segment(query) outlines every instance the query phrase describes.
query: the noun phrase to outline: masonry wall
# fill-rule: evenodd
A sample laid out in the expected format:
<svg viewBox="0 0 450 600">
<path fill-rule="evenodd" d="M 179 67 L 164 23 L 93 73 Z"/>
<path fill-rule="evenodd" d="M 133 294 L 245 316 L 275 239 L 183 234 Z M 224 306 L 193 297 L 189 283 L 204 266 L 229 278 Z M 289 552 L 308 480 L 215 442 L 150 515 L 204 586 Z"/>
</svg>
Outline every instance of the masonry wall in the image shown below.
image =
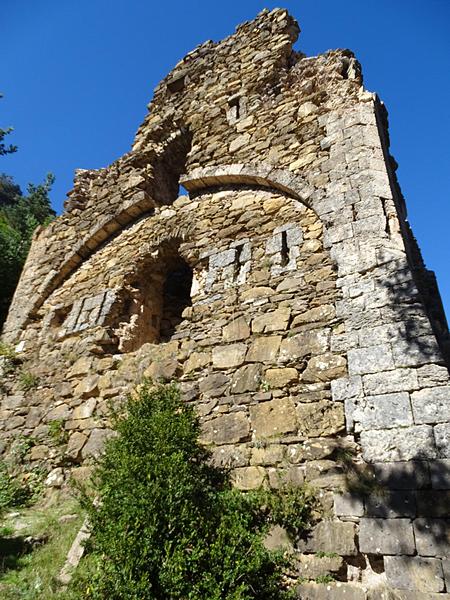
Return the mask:
<svg viewBox="0 0 450 600">
<path fill-rule="evenodd" d="M 106 169 L 79 173 L 62 217 L 36 235 L 4 331 L 4 339 L 19 344 L 24 370 L 37 378 L 38 385 L 24 393 L 15 374 L 4 376 L 0 429 L 4 452 L 9 453 L 20 435 L 31 436 L 36 443 L 27 456 L 31 465 L 45 465 L 48 486 L 63 487 L 69 476 L 85 477 L 108 432 L 109 403 L 117 401 L 145 376 L 179 379 L 185 401 L 194 402 L 202 419 L 203 441 L 211 446 L 216 461 L 231 468 L 235 484 L 245 491 L 263 485 L 307 482 L 319 492 L 323 518 L 306 539 L 297 542 L 300 598 L 417 599 L 450 597 L 448 569 L 449 425 L 448 331 L 434 278 L 425 268 L 406 220 L 406 211 L 388 149 L 386 111 L 375 95 L 363 89 L 360 68 L 350 51 L 340 50 L 309 58 L 292 50 L 299 26 L 284 10 L 274 10 L 238 27 L 235 34 L 216 45 L 209 41 L 189 54 L 159 86 L 130 153 Z M 65 444 L 54 443 L 55 421 L 68 434 Z M 313 580 L 330 571 L 338 581 L 325 586 Z M 180 181 L 190 196 L 177 196 Z M 181 289 L 178 304 L 172 289 Z"/>
</svg>

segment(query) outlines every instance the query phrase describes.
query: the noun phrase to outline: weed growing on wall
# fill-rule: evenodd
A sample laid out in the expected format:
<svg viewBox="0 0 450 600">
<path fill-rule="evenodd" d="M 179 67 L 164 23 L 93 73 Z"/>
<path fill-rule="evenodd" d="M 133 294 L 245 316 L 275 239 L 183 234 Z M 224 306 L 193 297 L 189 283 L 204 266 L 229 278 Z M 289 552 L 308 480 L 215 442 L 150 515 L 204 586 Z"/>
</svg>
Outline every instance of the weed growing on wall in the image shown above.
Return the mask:
<svg viewBox="0 0 450 600">
<path fill-rule="evenodd" d="M 19 388 L 23 391 L 28 391 L 37 387 L 39 383 L 39 378 L 35 375 L 31 373 L 26 371 L 22 371 L 19 375 Z"/>
<path fill-rule="evenodd" d="M 129 399 L 125 417 L 116 418 L 115 428 L 118 436 L 110 440 L 96 473 L 96 484 L 99 503 L 84 498 L 92 529 L 89 562 L 94 564 L 89 580 L 81 584 L 83 597 L 136 600 L 247 600 L 254 599 L 264 600 L 288 598 L 288 593 L 283 590 L 282 569 L 286 562 L 280 553 L 269 552 L 262 542 L 271 522 L 283 521 L 294 513 L 301 516 L 296 525 L 302 527 L 307 524 L 308 502 L 303 493 L 291 495 L 286 509 L 281 509 L 281 501 L 271 501 L 268 493 L 245 494 L 232 488 L 225 473 L 210 465 L 208 452 L 198 443 L 199 424 L 191 407 L 181 402 L 177 387 L 173 384 L 153 387 L 145 383 L 136 399 Z"/>
</svg>

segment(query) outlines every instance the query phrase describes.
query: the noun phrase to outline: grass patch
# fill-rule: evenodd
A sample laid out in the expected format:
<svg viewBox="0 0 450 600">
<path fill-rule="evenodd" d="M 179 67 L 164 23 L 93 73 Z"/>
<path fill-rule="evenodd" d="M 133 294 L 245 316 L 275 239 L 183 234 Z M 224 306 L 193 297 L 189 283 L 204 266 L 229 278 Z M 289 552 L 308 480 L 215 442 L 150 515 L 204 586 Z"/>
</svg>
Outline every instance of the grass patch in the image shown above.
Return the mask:
<svg viewBox="0 0 450 600">
<path fill-rule="evenodd" d="M 26 371 L 22 371 L 19 375 L 19 388 L 23 391 L 29 391 L 37 387 L 39 383 L 39 377 L 30 372 Z"/>
<path fill-rule="evenodd" d="M 4 600 L 46 600 L 54 598 L 63 599 L 74 598 L 70 593 L 62 591 L 57 579 L 73 541 L 83 521 L 83 516 L 78 505 L 73 499 L 57 506 L 37 507 L 22 510 L 12 518 L 8 516 L 2 520 L 2 528 L 0 540 L 0 597 Z M 47 541 L 27 552 L 24 546 L 20 549 L 20 541 L 29 536 Z M 72 519 L 60 521 L 62 515 L 77 515 Z M 14 552 L 14 544 L 10 541 L 15 539 L 18 552 Z"/>
</svg>

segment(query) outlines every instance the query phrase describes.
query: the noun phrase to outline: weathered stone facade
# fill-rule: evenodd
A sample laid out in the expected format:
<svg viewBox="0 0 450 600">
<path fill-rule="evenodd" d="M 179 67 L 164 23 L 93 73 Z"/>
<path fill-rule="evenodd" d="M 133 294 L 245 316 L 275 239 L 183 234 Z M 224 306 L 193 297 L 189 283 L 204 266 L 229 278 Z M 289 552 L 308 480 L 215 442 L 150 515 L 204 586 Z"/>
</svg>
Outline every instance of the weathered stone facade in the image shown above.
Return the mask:
<svg viewBox="0 0 450 600">
<path fill-rule="evenodd" d="M 21 392 L 19 376 L 4 375 L 0 428 L 5 453 L 20 434 L 36 440 L 28 456 L 32 463 L 47 465 L 47 485 L 62 486 L 71 472 L 82 477 L 108 434 L 108 406 L 144 377 L 178 379 L 186 401 L 195 403 L 202 420 L 204 442 L 211 445 L 216 462 L 231 467 L 235 484 L 245 491 L 263 485 L 307 482 L 320 493 L 324 518 L 296 548 L 300 576 L 299 597 L 306 599 L 450 599 L 449 551 L 450 423 L 449 413 L 448 330 L 433 274 L 426 270 L 407 222 L 405 208 L 389 152 L 386 111 L 376 96 L 363 88 L 360 67 L 350 50 L 338 50 L 310 58 L 292 50 L 300 29 L 285 10 L 274 10 L 238 27 L 235 34 L 217 44 L 208 41 L 185 57 L 158 87 L 131 152 L 106 169 L 78 172 L 63 215 L 37 232 L 4 331 L 4 340 L 18 345 L 25 373 L 38 385 Z M 314 581 L 329 572 L 338 580 L 325 585 Z M 54 422 L 65 431 L 57 445 Z M 190 195 L 178 195 L 180 182 Z"/>
</svg>

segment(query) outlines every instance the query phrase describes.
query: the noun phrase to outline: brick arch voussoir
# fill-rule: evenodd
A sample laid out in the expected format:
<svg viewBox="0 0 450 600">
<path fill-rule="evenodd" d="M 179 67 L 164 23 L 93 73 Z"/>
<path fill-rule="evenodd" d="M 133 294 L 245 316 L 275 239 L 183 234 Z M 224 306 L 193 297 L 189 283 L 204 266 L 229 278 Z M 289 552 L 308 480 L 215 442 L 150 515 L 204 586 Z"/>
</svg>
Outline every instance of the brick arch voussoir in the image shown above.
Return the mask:
<svg viewBox="0 0 450 600">
<path fill-rule="evenodd" d="M 312 196 L 315 190 L 304 178 L 287 170 L 278 169 L 268 163 L 254 163 L 250 164 L 234 164 L 212 167 L 198 168 L 193 170 L 180 178 L 181 185 L 190 193 L 199 191 L 206 188 L 237 184 L 242 185 L 256 185 L 281 191 L 300 201 L 308 207 L 314 209 L 311 203 Z"/>
</svg>

